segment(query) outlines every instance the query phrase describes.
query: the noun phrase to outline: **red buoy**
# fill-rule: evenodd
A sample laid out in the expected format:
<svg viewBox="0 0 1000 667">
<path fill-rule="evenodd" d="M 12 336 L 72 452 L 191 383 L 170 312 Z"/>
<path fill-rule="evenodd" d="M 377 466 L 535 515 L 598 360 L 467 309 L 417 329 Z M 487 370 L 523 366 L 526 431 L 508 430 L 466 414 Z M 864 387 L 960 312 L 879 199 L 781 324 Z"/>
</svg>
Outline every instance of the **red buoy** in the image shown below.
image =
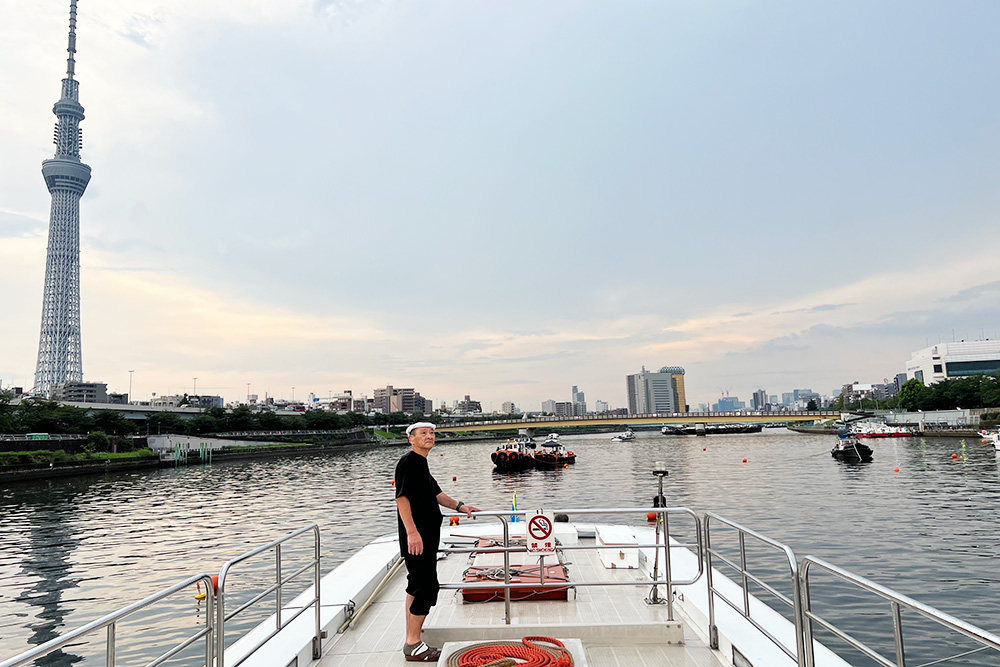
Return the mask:
<svg viewBox="0 0 1000 667">
<path fill-rule="evenodd" d="M 452 480 L 455 481 L 457 481 L 457 476 L 453 476 Z"/>
<path fill-rule="evenodd" d="M 952 459 L 957 459 L 958 457 L 957 453 L 953 453 L 952 455 Z"/>
<path fill-rule="evenodd" d="M 743 459 L 743 463 L 747 463 L 749 459 L 745 458 Z"/>
<path fill-rule="evenodd" d="M 454 526 L 459 525 L 459 517 L 455 516 L 454 517 L 450 517 L 449 522 L 449 526 Z"/>
<path fill-rule="evenodd" d="M 893 471 L 897 473 L 901 471 L 900 470 L 899 468 L 894 468 Z"/>
<path fill-rule="evenodd" d="M 647 516 L 647 521 L 651 522 L 655 522 L 657 517 L 657 516 L 656 512 L 648 512 L 646 516 Z"/>
</svg>

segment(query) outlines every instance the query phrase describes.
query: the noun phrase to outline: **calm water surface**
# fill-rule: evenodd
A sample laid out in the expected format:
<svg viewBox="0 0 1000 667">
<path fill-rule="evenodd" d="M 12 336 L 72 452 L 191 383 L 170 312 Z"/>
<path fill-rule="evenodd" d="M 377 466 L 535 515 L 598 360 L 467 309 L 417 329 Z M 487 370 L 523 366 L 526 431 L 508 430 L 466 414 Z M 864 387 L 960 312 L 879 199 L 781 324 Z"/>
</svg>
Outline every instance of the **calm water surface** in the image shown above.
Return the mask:
<svg viewBox="0 0 1000 667">
<path fill-rule="evenodd" d="M 432 452 L 430 467 L 448 494 L 485 509 L 507 509 L 516 490 L 520 508 L 648 506 L 655 491 L 652 463 L 663 459 L 670 472 L 664 491 L 670 505 L 716 512 L 789 545 L 798 556 L 815 555 L 1000 634 L 1000 465 L 993 449 L 977 441 L 902 439 L 874 442 L 875 462 L 848 466 L 829 457 L 833 438 L 766 430 L 759 434 L 697 438 L 641 433 L 633 443 L 610 443 L 610 434 L 568 437 L 564 441 L 578 453 L 578 463 L 568 469 L 508 475 L 493 474 L 488 458 L 496 443 L 439 444 Z M 226 560 L 308 523 L 320 524 L 323 542 L 323 571 L 329 571 L 374 537 L 395 531 L 392 472 L 403 446 L 336 454 L 0 485 L 0 660 L 13 655 L 198 572 L 216 572 Z M 151 634 L 164 642 L 204 623 L 204 610 L 189 592 L 119 628 L 120 658 L 157 656 Z M 39 665 L 103 665 L 99 644 L 73 646 Z M 854 611 L 856 632 L 863 636 L 875 626 L 870 605 L 845 599 L 836 587 L 830 587 L 831 599 Z M 910 647 L 928 660 L 957 652 L 952 645 L 923 639 L 919 631 Z M 247 590 L 263 581 L 264 564 L 248 566 L 239 583 Z M 951 665 L 997 665 L 994 655 L 945 663 Z M 242 593 L 234 578 L 234 600 Z"/>
</svg>

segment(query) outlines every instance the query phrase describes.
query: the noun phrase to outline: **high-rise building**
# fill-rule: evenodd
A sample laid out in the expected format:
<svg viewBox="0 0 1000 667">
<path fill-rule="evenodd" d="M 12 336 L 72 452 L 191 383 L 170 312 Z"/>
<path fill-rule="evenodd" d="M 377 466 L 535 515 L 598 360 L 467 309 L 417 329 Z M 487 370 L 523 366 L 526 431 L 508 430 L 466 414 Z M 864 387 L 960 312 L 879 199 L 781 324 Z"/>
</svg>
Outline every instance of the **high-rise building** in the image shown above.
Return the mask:
<svg viewBox="0 0 1000 667">
<path fill-rule="evenodd" d="M 643 366 L 640 373 L 627 376 L 626 380 L 630 414 L 665 413 L 686 412 L 684 382 L 684 369 L 679 367 L 663 367 L 657 372 L 649 372 Z"/>
<path fill-rule="evenodd" d="M 766 391 L 762 389 L 758 389 L 753 395 L 752 400 L 752 406 L 754 410 L 764 410 L 768 402 L 768 397 Z"/>
<path fill-rule="evenodd" d="M 84 117 L 84 108 L 79 104 L 78 83 L 74 78 L 76 43 L 76 0 L 70 0 L 67 75 L 62 81 L 61 96 L 52 109 L 57 119 L 54 135 L 55 157 L 42 162 L 42 173 L 51 196 L 50 218 L 39 345 L 35 377 L 34 393 L 48 395 L 54 385 L 83 381 L 80 316 L 79 204 L 91 177 L 91 167 L 81 162 L 82 132 L 79 126 Z"/>
<path fill-rule="evenodd" d="M 609 403 L 599 399 L 595 401 L 595 411 L 598 413 L 603 413 L 608 412 L 609 408 Z"/>
<path fill-rule="evenodd" d="M 556 401 L 549 399 L 551 400 L 546 400 L 541 403 L 541 412 L 548 414 L 555 414 L 556 408 Z"/>
</svg>

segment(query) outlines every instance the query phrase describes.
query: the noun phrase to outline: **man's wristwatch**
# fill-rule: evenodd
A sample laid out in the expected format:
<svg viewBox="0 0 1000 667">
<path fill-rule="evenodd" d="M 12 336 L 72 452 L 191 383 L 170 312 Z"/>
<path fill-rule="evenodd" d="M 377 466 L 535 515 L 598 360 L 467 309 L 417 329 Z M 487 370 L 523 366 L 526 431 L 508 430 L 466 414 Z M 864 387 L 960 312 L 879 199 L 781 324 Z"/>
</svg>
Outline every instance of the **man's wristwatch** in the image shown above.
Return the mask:
<svg viewBox="0 0 1000 667">
<path fill-rule="evenodd" d="M 465 504 L 461 501 L 458 501 L 455 508 L 455 511 L 458 512 L 462 509 L 460 508 Z"/>
</svg>

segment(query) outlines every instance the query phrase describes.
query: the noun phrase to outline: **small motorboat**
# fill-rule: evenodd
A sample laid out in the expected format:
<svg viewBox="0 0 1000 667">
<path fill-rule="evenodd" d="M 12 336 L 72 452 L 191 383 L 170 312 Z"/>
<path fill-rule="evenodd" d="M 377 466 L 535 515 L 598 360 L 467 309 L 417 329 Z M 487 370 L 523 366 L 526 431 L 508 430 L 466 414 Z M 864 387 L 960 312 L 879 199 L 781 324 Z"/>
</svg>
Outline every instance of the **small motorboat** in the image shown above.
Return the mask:
<svg viewBox="0 0 1000 667">
<path fill-rule="evenodd" d="M 621 434 L 612 437 L 611 442 L 623 442 L 630 441 L 635 439 L 635 435 L 631 428 L 626 427 L 626 430 Z"/>
<path fill-rule="evenodd" d="M 887 438 L 910 437 L 914 434 L 908 429 L 883 423 L 860 423 L 855 425 L 850 434 L 858 438 Z"/>
<path fill-rule="evenodd" d="M 560 443 L 558 434 L 552 433 L 547 438 L 541 445 L 542 449 L 534 454 L 533 459 L 535 467 L 542 469 L 553 469 L 562 467 L 566 464 L 575 463 L 576 454 L 572 451 L 567 451 L 565 447 Z"/>
<path fill-rule="evenodd" d="M 831 449 L 831 455 L 835 458 L 847 462 L 871 462 L 873 459 L 873 450 L 865 444 L 861 443 L 857 437 L 848 435 L 839 437 L 837 444 Z"/>
</svg>

